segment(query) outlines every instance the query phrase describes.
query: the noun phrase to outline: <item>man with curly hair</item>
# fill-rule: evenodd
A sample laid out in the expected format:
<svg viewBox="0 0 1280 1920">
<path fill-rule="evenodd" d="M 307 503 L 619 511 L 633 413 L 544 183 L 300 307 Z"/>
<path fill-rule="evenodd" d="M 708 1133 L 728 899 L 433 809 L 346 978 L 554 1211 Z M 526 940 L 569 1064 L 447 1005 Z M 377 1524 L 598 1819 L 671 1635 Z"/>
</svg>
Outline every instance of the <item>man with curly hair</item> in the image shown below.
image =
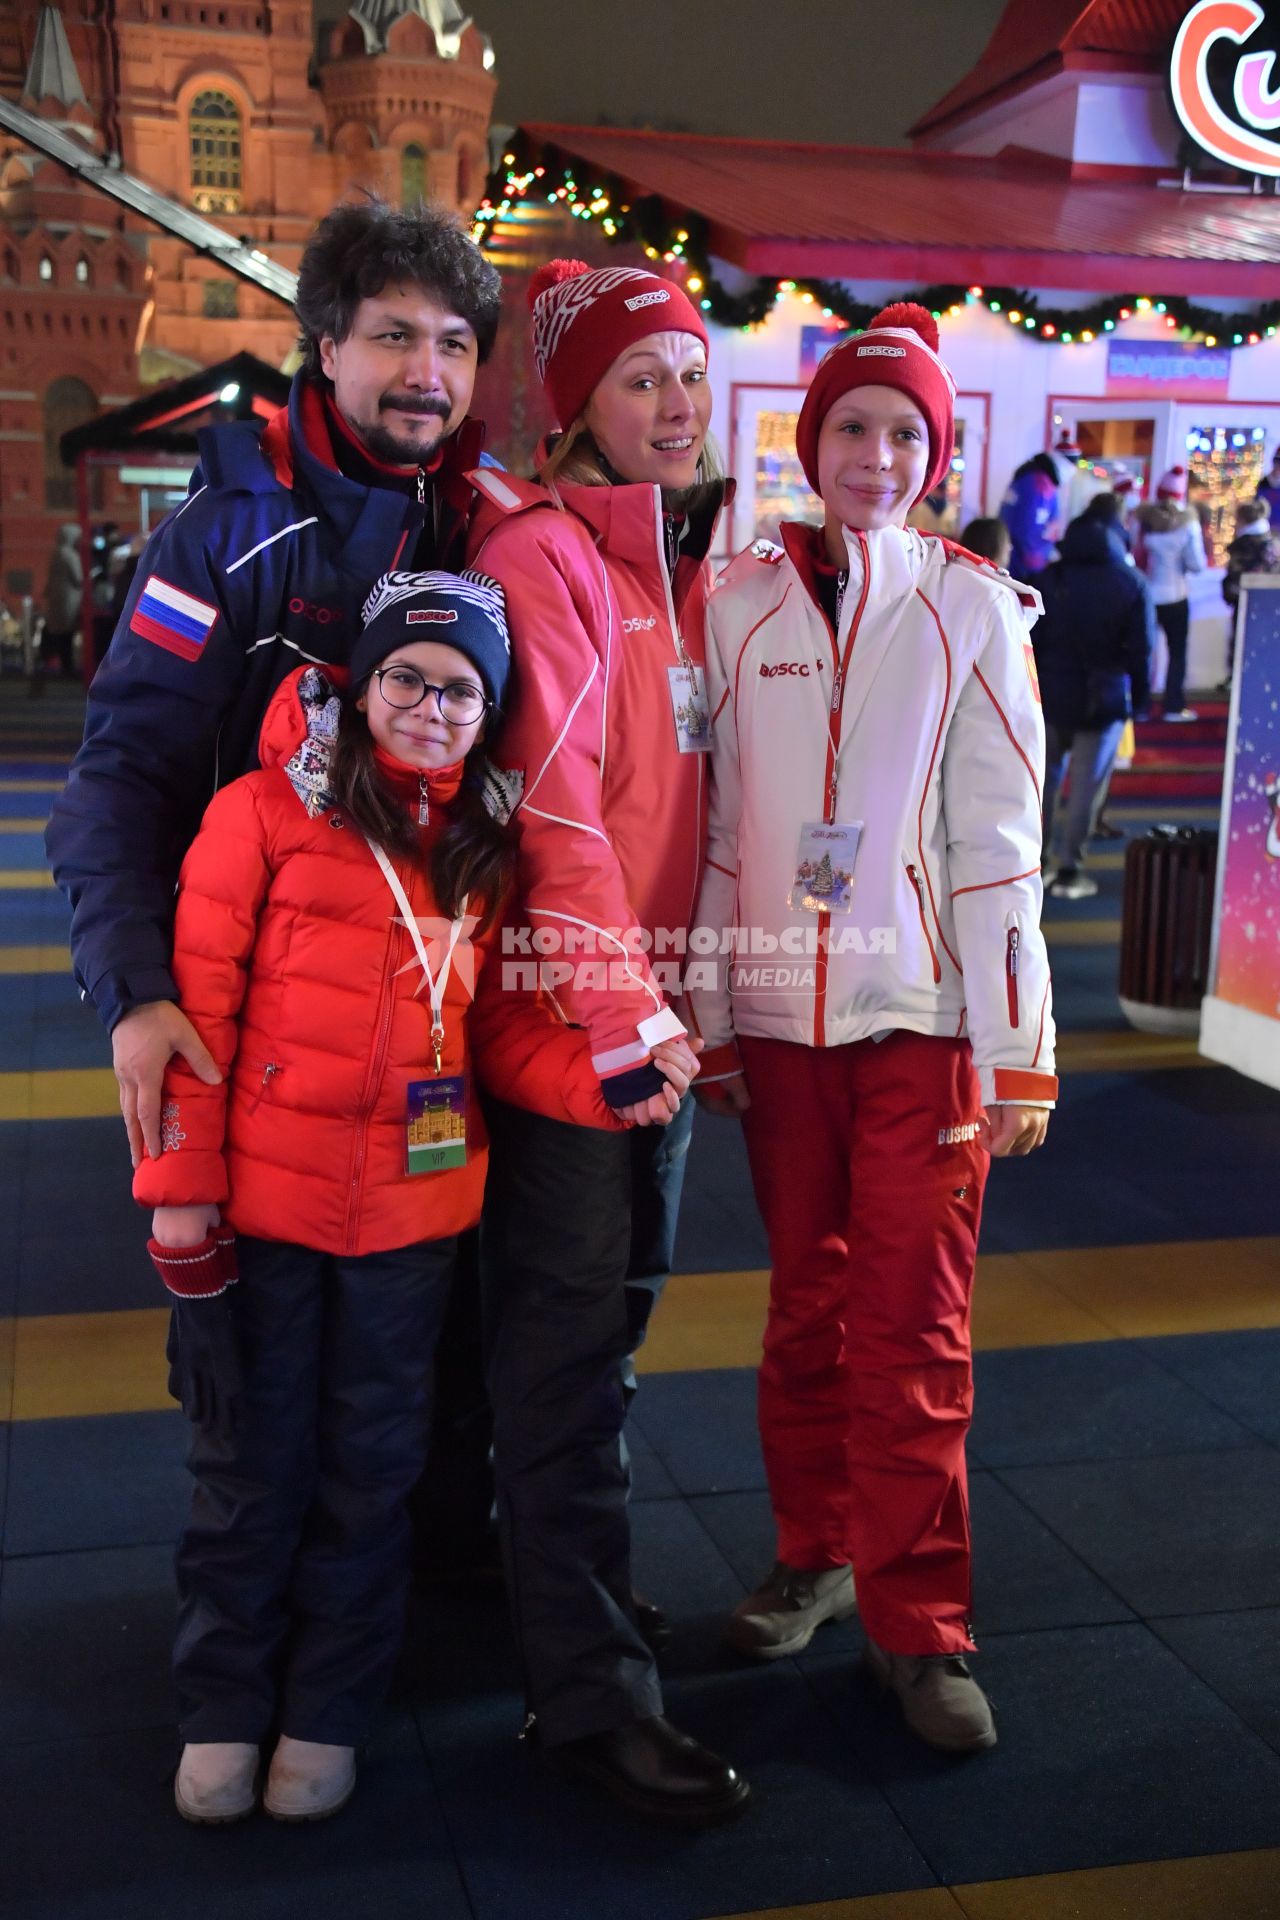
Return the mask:
<svg viewBox="0 0 1280 1920">
<path fill-rule="evenodd" d="M 72 904 L 71 947 L 76 979 L 109 1030 L 132 1159 L 160 1152 L 161 1080 L 169 1057 L 179 1053 L 202 1079 L 217 1078 L 213 1062 L 179 1007 L 169 962 L 174 889 L 182 857 L 213 791 L 255 766 L 259 726 L 272 693 L 302 659 L 341 666 L 371 584 L 393 565 L 423 569 L 459 565 L 473 493 L 464 475 L 481 462 L 482 425 L 468 418 L 476 371 L 492 350 L 499 315 L 500 277 L 452 215 L 430 207 L 400 210 L 371 200 L 338 206 L 320 223 L 302 258 L 296 303 L 304 360 L 287 402 L 260 433 L 242 422 L 203 429 L 189 496 L 157 529 L 142 557 L 105 660 L 90 689 L 85 737 L 50 821 L 46 843 L 56 879 Z"/>
</svg>

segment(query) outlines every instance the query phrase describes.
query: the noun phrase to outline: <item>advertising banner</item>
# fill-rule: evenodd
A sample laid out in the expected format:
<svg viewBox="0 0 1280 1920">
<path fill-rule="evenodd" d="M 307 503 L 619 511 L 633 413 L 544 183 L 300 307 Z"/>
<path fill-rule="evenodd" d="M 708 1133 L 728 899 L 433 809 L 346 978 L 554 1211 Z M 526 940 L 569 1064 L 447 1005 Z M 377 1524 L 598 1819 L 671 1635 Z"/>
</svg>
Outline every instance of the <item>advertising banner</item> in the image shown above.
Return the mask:
<svg viewBox="0 0 1280 1920">
<path fill-rule="evenodd" d="M 1280 576 L 1248 576 L 1242 597 L 1243 625 L 1237 657 L 1220 849 L 1211 994 L 1203 1003 L 1201 1051 L 1273 1086 L 1280 1086 Z"/>
</svg>

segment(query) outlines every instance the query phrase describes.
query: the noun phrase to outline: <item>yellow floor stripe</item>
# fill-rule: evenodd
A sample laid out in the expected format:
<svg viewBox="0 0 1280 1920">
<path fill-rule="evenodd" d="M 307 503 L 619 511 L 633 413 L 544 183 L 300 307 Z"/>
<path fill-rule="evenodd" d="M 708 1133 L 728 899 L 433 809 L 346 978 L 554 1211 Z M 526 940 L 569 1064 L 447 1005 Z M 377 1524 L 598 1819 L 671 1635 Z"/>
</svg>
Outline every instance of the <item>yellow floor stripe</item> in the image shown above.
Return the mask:
<svg viewBox="0 0 1280 1920">
<path fill-rule="evenodd" d="M 16 1321 L 11 1318 L 0 1319 L 0 1421 L 7 1421 L 11 1418 L 14 1366 L 14 1350 Z"/>
<path fill-rule="evenodd" d="M 1055 1061 L 1060 1073 L 1103 1072 L 1136 1073 L 1168 1068 L 1204 1067 L 1211 1064 L 1200 1052 L 1194 1039 L 1146 1034 L 1134 1030 L 1058 1032 Z"/>
<path fill-rule="evenodd" d="M 980 1256 L 974 1294 L 973 1339 L 977 1350 L 1091 1343 L 1122 1338 L 1280 1326 L 1280 1237 L 1249 1239 L 1146 1244 Z M 639 1358 L 646 1373 L 758 1366 L 768 1294 L 767 1270 L 673 1275 Z"/>
<path fill-rule="evenodd" d="M 48 824 L 48 815 L 28 818 L 19 818 L 0 820 L 0 835 L 42 834 Z"/>
<path fill-rule="evenodd" d="M 9 891 L 44 890 L 52 888 L 54 884 L 52 873 L 45 869 L 34 868 L 32 869 L 0 869 L 0 890 Z"/>
<path fill-rule="evenodd" d="M 68 947 L 59 945 L 31 946 L 0 947 L 0 975 L 35 973 L 71 973 L 71 961 Z M 0 1117 L 15 1117 L 5 1115 L 0 1107 Z"/>
<path fill-rule="evenodd" d="M 42 1070 L 29 1073 L 0 1073 L 0 1120 L 95 1119 L 117 1113 L 116 1085 L 110 1070 L 104 1069 Z M 1062 1072 L 1145 1072 L 1157 1069 L 1205 1067 L 1209 1065 L 1193 1041 L 1124 1031 L 1067 1033 L 1059 1036 L 1058 1064 Z M 71 972 L 68 949 L 58 946 L 0 948 L 0 974 Z"/>
<path fill-rule="evenodd" d="M 946 1888 L 936 1887 L 903 1893 L 876 1895 L 811 1905 L 772 1909 L 758 1913 L 725 1916 L 723 1920 L 963 1920 L 963 1911 Z M 1021 1920 L 1034 1920 L 1028 1913 Z"/>
<path fill-rule="evenodd" d="M 30 794 L 56 794 L 62 792 L 65 786 L 65 781 L 57 780 L 19 779 L 0 779 L 0 793 L 32 795 Z"/>
<path fill-rule="evenodd" d="M 1075 1871 L 782 1908 L 723 1917 L 728 1920 L 1158 1920 L 1276 1920 L 1280 1910 L 1280 1849 L 1264 1849 Z"/>
<path fill-rule="evenodd" d="M 0 1073 L 0 1121 L 98 1118 L 119 1113 L 118 1087 L 111 1069 L 66 1069 L 68 1070 Z"/>
<path fill-rule="evenodd" d="M 974 1341 L 978 1350 L 1103 1342 L 1120 1338 L 1280 1325 L 1280 1238 L 987 1256 L 980 1260 L 974 1307 Z M 0 1319 L 0 1393 L 4 1384 L 6 1337 L 13 1343 L 13 1418 L 22 1420 L 162 1409 L 168 1405 L 163 1357 L 166 1310 L 161 1308 Z M 640 1357 L 650 1374 L 758 1365 L 769 1277 L 764 1272 L 673 1276 Z"/>
<path fill-rule="evenodd" d="M 1041 924 L 1049 946 L 1089 946 L 1118 945 L 1120 934 L 1119 919 L 1104 919 L 1074 920 L 1047 918 Z"/>
<path fill-rule="evenodd" d="M 173 1406 L 166 1392 L 167 1369 L 164 1354 L 168 1313 L 164 1308 L 19 1318 L 15 1324 L 14 1345 L 13 1420 L 22 1420 L 149 1411 Z"/>
</svg>

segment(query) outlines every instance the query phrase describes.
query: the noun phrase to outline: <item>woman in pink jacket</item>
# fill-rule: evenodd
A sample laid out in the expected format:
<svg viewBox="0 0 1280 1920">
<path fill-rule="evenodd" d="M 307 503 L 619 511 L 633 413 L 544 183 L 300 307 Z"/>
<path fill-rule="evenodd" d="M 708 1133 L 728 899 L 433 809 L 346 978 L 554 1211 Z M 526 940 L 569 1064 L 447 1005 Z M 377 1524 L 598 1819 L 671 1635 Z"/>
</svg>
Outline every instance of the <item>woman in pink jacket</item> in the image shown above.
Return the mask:
<svg viewBox="0 0 1280 1920">
<path fill-rule="evenodd" d="M 512 984 L 537 972 L 567 1021 L 586 1028 L 605 1099 L 639 1128 L 605 1147 L 591 1130 L 543 1120 L 496 1101 L 487 1113 L 493 1150 L 484 1226 L 499 1513 L 530 1709 L 541 1743 L 637 1812 L 686 1824 L 706 1824 L 735 1813 L 748 1790 L 732 1769 L 665 1722 L 655 1666 L 631 1590 L 623 1423 L 626 1366 L 669 1267 L 691 1113 L 665 1094 L 652 1049 L 685 1031 L 669 1001 L 698 892 L 706 805 L 707 718 L 702 630 L 712 532 L 725 493 L 705 451 L 711 406 L 703 318 L 678 285 L 645 271 L 554 261 L 531 285 L 535 361 L 563 431 L 544 447 L 536 486 L 489 468 L 471 475 L 482 498 L 471 553 L 506 588 L 513 636 L 513 682 L 499 755 L 515 808 L 518 924 L 508 945 Z"/>
</svg>

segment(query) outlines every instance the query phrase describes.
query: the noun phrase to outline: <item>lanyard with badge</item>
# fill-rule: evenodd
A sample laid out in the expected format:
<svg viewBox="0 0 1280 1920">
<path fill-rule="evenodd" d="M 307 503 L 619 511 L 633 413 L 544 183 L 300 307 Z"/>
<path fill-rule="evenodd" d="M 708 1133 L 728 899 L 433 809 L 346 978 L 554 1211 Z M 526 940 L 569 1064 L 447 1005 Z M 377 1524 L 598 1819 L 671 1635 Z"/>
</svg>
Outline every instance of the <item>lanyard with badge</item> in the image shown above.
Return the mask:
<svg viewBox="0 0 1280 1920">
<path fill-rule="evenodd" d="M 792 911 L 843 917 L 852 913 L 854 872 L 863 821 L 838 822 L 838 765 L 843 701 L 848 666 L 861 613 L 861 604 L 854 616 L 843 662 L 837 661 L 827 721 L 831 768 L 823 820 L 802 822 L 788 904 Z M 835 632 L 838 637 L 849 574 L 842 570 L 837 586 Z"/>
<path fill-rule="evenodd" d="M 695 665 L 690 657 L 676 617 L 672 600 L 672 625 L 681 664 L 667 669 L 669 688 L 678 752 L 682 754 L 710 752 L 712 743 L 712 724 L 704 669 Z M 669 575 L 674 570 L 680 539 L 671 527 L 664 527 Z"/>
<path fill-rule="evenodd" d="M 407 1089 L 406 1120 L 406 1172 L 411 1175 L 448 1171 L 466 1165 L 467 1092 L 465 1075 L 445 1076 L 441 1073 L 445 1035 L 443 1005 L 455 951 L 465 920 L 467 899 L 460 902 L 460 910 L 450 927 L 446 952 L 438 975 L 433 972 L 422 933 L 402 884 L 383 848 L 371 841 L 371 848 L 413 941 L 428 989 L 434 1069 L 433 1078 L 411 1081 Z"/>
</svg>

